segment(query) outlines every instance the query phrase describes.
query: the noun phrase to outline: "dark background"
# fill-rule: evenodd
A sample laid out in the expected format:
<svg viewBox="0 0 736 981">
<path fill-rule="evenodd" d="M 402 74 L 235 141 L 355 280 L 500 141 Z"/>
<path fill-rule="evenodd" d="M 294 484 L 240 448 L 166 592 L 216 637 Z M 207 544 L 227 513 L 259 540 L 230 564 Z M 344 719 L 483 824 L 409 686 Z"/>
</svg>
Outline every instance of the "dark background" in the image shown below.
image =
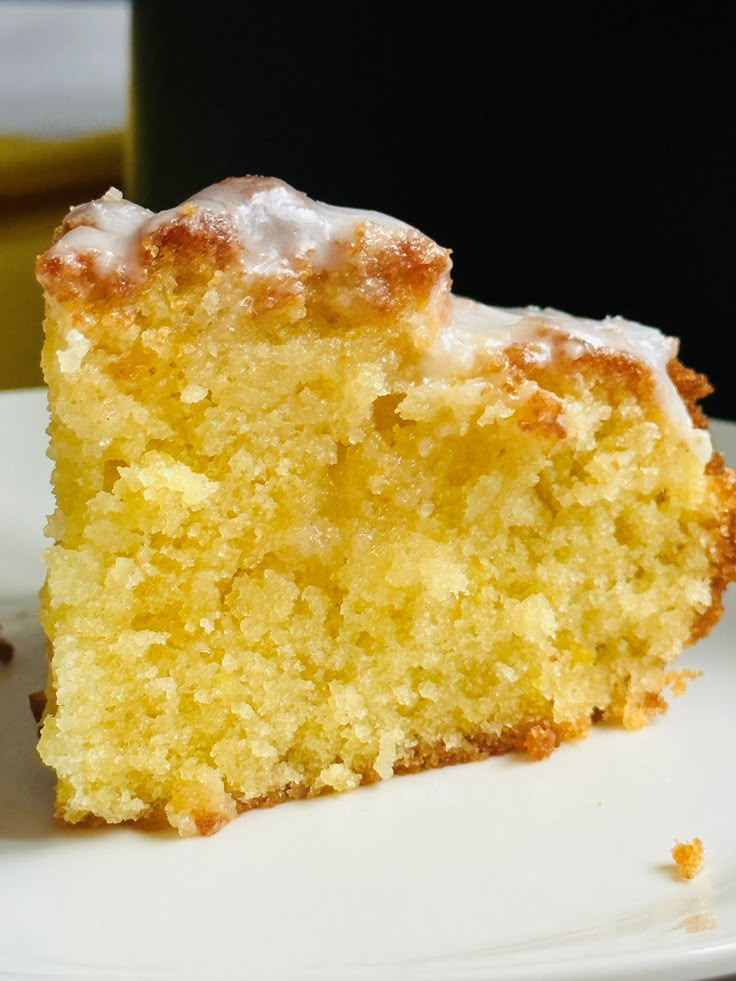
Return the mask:
<svg viewBox="0 0 736 981">
<path fill-rule="evenodd" d="M 215 0 L 205 5 L 143 0 L 134 6 L 134 120 L 128 194 L 152 208 L 172 206 L 201 187 L 231 174 L 258 173 L 280 176 L 320 200 L 389 212 L 415 225 L 454 251 L 455 290 L 498 305 L 549 305 L 596 317 L 618 313 L 681 336 L 683 361 L 707 373 L 718 390 L 705 405 L 710 414 L 736 419 L 736 386 L 732 380 L 736 149 L 736 64 L 730 18 L 707 4 L 682 17 L 668 7 L 599 9 L 589 4 L 583 19 L 563 9 L 443 3 L 238 5 Z"/>
</svg>

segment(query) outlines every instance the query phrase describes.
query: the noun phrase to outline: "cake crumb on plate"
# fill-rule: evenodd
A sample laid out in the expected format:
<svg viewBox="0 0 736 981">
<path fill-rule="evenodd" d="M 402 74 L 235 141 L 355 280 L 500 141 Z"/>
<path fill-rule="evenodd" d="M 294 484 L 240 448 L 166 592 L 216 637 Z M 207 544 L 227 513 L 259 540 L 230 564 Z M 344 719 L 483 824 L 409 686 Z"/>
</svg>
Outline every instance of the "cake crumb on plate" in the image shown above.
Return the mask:
<svg viewBox="0 0 736 981">
<path fill-rule="evenodd" d="M 676 866 L 679 877 L 685 879 L 691 879 L 698 875 L 702 869 L 704 862 L 704 847 L 700 838 L 696 837 L 690 841 L 684 842 L 677 841 L 670 851 Z"/>
</svg>

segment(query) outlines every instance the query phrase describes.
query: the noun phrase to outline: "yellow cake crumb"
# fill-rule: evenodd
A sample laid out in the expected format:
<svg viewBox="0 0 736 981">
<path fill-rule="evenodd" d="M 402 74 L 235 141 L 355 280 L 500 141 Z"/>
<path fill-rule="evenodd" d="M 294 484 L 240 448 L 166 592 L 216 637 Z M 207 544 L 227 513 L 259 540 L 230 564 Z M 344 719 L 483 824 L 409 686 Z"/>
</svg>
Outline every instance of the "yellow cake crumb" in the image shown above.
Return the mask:
<svg viewBox="0 0 736 981">
<path fill-rule="evenodd" d="M 686 842 L 676 842 L 671 850 L 671 854 L 676 866 L 678 875 L 684 879 L 692 879 L 701 872 L 704 862 L 704 847 L 700 838 L 696 837 Z"/>
</svg>

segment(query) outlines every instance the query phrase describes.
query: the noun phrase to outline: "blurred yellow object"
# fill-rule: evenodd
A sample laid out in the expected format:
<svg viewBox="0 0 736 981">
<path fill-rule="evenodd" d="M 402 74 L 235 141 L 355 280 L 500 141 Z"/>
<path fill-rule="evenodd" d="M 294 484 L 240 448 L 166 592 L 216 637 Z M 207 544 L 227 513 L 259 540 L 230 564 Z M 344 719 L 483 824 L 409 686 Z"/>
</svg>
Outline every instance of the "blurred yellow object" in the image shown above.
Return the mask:
<svg viewBox="0 0 736 981">
<path fill-rule="evenodd" d="M 41 384 L 39 363 L 42 340 L 43 297 L 33 275 L 36 256 L 47 248 L 54 230 L 70 206 L 103 193 L 111 183 L 119 182 L 122 166 L 122 132 L 116 131 L 66 140 L 49 140 L 23 136 L 0 136 L 0 388 L 16 388 Z"/>
</svg>

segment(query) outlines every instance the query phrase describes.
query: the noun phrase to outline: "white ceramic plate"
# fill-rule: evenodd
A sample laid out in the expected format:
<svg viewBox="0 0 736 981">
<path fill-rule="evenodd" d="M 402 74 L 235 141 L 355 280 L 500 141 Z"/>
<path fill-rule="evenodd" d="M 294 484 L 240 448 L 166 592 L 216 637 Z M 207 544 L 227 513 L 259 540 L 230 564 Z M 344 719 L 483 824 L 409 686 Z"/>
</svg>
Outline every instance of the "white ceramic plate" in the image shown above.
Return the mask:
<svg viewBox="0 0 736 981">
<path fill-rule="evenodd" d="M 34 755 L 35 733 L 25 696 L 44 682 L 43 640 L 35 618 L 44 514 L 50 507 L 44 446 L 44 394 L 35 391 L 0 394 L 0 620 L 18 652 L 13 664 L 0 667 L 0 978 L 149 979 L 497 979 L 697 979 L 736 972 L 736 854 L 733 714 L 736 689 L 736 602 L 712 636 L 686 655 L 685 663 L 706 672 L 661 720 L 637 733 L 599 728 L 583 743 L 566 745 L 541 764 L 506 757 L 395 780 L 358 791 L 246 814 L 209 839 L 187 839 L 123 828 L 87 831 L 62 828 L 52 821 L 52 780 Z M 675 877 L 669 851 L 674 841 L 698 835 L 705 843 L 707 866 L 697 879 L 685 883 Z M 716 424 L 715 440 L 736 461 L 736 424 Z"/>
</svg>

